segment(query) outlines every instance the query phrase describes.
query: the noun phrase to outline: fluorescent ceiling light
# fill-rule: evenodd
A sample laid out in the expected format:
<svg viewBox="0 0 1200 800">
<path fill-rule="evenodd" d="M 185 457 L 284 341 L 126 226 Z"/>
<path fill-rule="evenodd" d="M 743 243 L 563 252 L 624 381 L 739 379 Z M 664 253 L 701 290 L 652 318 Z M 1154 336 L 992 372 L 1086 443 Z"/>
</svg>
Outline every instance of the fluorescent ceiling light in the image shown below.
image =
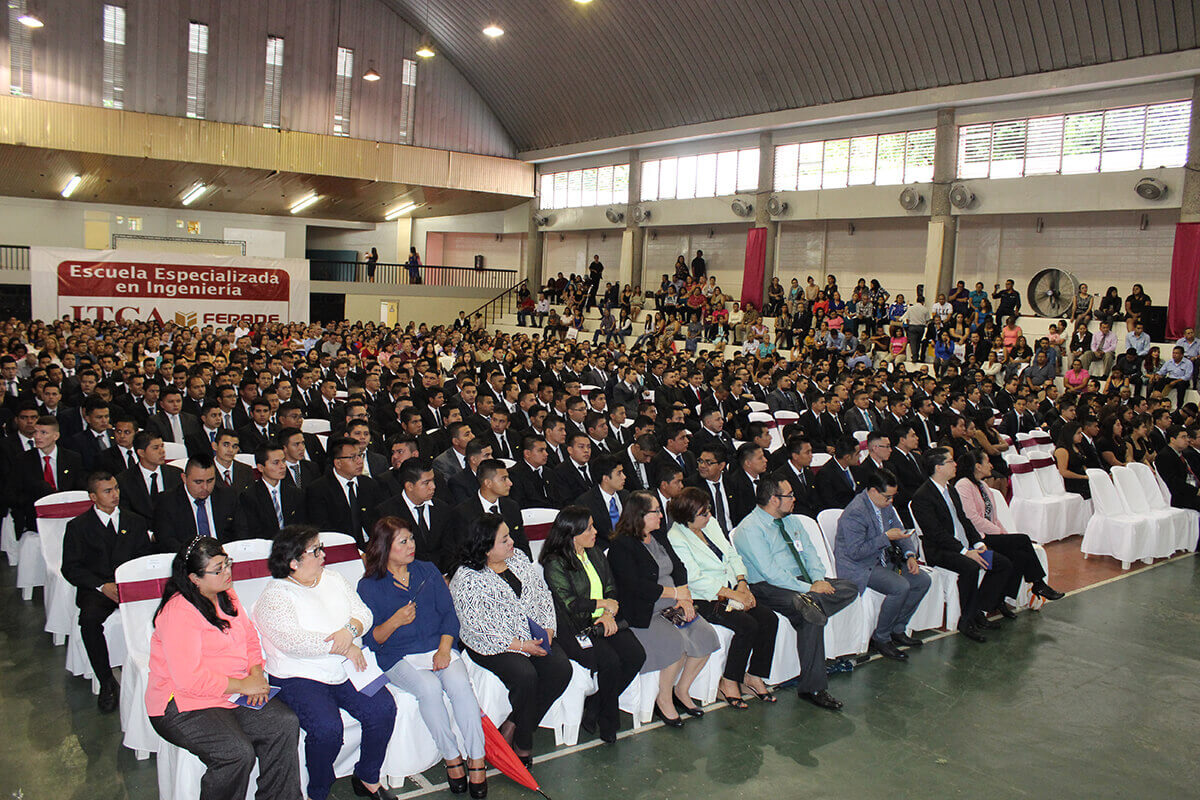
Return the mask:
<svg viewBox="0 0 1200 800">
<path fill-rule="evenodd" d="M 363 75 L 363 80 L 373 82 L 381 80 L 381 75 L 372 67 L 367 70 Z"/>
<path fill-rule="evenodd" d="M 188 206 L 203 194 L 208 188 L 204 183 L 197 183 L 184 195 L 181 201 L 184 206 Z"/>
<path fill-rule="evenodd" d="M 573 0 L 578 4 L 587 4 L 593 1 L 591 0 Z"/>
<path fill-rule="evenodd" d="M 320 197 L 317 193 L 313 192 L 308 195 L 299 201 L 290 208 L 290 213 L 295 214 L 299 213 L 316 202 Z"/>
<path fill-rule="evenodd" d="M 390 221 L 395 219 L 401 215 L 416 208 L 418 203 L 412 202 L 406 202 L 392 209 L 385 214 L 385 220 Z"/>
<path fill-rule="evenodd" d="M 70 178 L 70 179 L 60 193 L 63 198 L 69 198 L 82 181 L 82 176 L 77 174 Z"/>
<path fill-rule="evenodd" d="M 415 52 L 416 55 L 426 59 L 434 57 L 436 54 L 431 44 L 427 42 L 423 42 Z"/>
<path fill-rule="evenodd" d="M 26 27 L 33 29 L 41 28 L 45 25 L 39 18 L 31 13 L 27 12 L 17 18 L 19 22 Z"/>
<path fill-rule="evenodd" d="M 504 34 L 504 30 L 496 24 L 490 24 L 482 30 L 483 34 L 491 38 L 496 38 L 501 36 Z"/>
</svg>

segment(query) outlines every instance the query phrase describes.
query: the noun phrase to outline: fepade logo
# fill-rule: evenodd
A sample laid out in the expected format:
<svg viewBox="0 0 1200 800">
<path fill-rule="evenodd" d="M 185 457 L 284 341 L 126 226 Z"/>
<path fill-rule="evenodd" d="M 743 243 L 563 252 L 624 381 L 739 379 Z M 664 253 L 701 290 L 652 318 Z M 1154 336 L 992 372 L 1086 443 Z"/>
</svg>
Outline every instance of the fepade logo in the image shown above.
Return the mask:
<svg viewBox="0 0 1200 800">
<path fill-rule="evenodd" d="M 76 320 L 90 319 L 98 322 L 111 321 L 126 323 L 138 321 L 146 321 L 164 324 L 169 321 L 181 327 L 194 327 L 198 325 L 227 325 L 243 323 L 276 322 L 284 321 L 280 314 L 215 312 L 190 312 L 178 311 L 163 313 L 156 307 L 150 307 L 144 312 L 142 306 L 131 306 L 79 304 L 73 304 L 68 306 L 72 318 Z"/>
</svg>

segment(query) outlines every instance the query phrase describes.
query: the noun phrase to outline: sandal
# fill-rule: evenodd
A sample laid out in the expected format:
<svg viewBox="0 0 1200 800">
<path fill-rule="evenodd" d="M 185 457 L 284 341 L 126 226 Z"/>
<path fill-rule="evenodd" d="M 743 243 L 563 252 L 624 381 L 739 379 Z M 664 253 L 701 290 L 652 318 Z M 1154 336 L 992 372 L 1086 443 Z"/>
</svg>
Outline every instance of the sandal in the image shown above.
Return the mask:
<svg viewBox="0 0 1200 800">
<path fill-rule="evenodd" d="M 769 690 L 762 693 L 757 692 L 752 687 L 746 686 L 747 690 L 758 699 L 763 702 L 770 703 L 777 703 L 777 697 Z"/>
<path fill-rule="evenodd" d="M 717 694 L 718 698 L 734 708 L 741 709 L 746 709 L 749 707 L 747 702 L 739 696 L 728 696 L 723 692 L 718 689 Z"/>
<path fill-rule="evenodd" d="M 445 766 L 449 790 L 453 794 L 462 794 L 467 792 L 468 780 L 466 773 L 460 777 L 452 777 L 449 770 L 462 768 L 466 771 L 466 764 L 461 758 L 457 764 L 446 764 Z"/>
</svg>

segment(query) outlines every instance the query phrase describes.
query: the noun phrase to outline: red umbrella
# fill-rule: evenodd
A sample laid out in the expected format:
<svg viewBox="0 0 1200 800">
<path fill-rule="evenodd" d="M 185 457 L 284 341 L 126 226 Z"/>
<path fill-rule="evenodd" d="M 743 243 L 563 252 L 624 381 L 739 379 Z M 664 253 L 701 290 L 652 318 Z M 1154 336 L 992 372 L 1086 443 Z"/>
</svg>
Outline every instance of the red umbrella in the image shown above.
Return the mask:
<svg viewBox="0 0 1200 800">
<path fill-rule="evenodd" d="M 486 714 L 482 714 L 481 719 L 485 742 L 485 757 L 493 766 L 514 781 L 547 797 L 537 782 Z"/>
</svg>

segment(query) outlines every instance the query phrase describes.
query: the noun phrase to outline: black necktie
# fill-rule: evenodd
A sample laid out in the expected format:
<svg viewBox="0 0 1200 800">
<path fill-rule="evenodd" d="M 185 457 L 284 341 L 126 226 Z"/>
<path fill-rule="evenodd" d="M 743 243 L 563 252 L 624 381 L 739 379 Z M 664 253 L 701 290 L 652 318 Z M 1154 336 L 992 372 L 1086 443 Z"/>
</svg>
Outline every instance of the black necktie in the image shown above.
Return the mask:
<svg viewBox="0 0 1200 800">
<path fill-rule="evenodd" d="M 726 515 L 723 494 L 719 483 L 714 482 L 710 484 L 712 491 L 717 520 L 723 533 L 728 534 L 728 527 L 725 519 Z"/>
<path fill-rule="evenodd" d="M 356 480 L 350 480 L 347 485 L 348 502 L 350 511 L 350 520 L 353 533 L 356 539 L 361 539 L 363 531 L 362 529 L 359 505 L 358 506 L 356 491 Z"/>
<path fill-rule="evenodd" d="M 134 468 L 138 464 L 135 458 L 133 449 L 132 448 L 127 451 L 127 464 L 130 469 Z"/>
<path fill-rule="evenodd" d="M 419 531 L 427 536 L 429 533 L 429 528 L 425 518 L 425 505 L 423 504 L 416 507 L 417 520 L 417 524 Z"/>
<path fill-rule="evenodd" d="M 111 518 L 110 518 L 105 527 L 111 535 L 115 537 L 117 533 L 115 526 Z"/>
<path fill-rule="evenodd" d="M 591 482 L 588 473 L 587 466 L 583 467 L 580 467 L 579 470 L 585 483 L 589 486 L 591 486 Z"/>
<path fill-rule="evenodd" d="M 152 499 L 159 493 L 158 478 L 157 472 L 150 474 L 150 490 L 149 494 Z"/>
</svg>

